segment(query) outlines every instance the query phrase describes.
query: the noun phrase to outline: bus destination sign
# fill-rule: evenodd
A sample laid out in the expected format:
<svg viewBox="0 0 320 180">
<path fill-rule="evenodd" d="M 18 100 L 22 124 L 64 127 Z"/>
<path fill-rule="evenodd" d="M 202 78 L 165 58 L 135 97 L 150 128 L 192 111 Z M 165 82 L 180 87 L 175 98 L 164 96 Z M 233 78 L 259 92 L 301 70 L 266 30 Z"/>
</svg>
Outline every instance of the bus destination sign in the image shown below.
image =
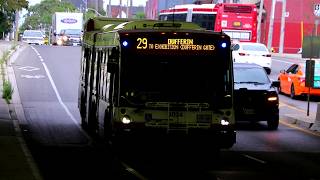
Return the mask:
<svg viewBox="0 0 320 180">
<path fill-rule="evenodd" d="M 159 43 L 149 42 L 151 41 L 147 38 L 143 37 L 139 37 L 135 40 L 137 40 L 137 44 L 136 49 L 139 50 L 174 50 L 203 51 L 213 51 L 215 50 L 215 46 L 212 44 L 198 44 L 193 41 L 195 40 L 190 38 L 186 39 L 168 39 L 163 43 Z"/>
</svg>

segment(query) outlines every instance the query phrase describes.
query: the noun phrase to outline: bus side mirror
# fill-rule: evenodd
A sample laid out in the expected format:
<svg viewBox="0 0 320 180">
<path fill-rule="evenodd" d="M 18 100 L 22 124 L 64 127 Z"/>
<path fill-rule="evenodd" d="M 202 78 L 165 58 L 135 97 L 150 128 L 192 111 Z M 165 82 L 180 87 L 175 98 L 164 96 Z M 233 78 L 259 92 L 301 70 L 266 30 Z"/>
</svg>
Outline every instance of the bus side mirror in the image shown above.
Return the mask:
<svg viewBox="0 0 320 180">
<path fill-rule="evenodd" d="M 279 88 L 280 86 L 280 81 L 272 81 L 272 82 L 271 86 Z"/>
</svg>

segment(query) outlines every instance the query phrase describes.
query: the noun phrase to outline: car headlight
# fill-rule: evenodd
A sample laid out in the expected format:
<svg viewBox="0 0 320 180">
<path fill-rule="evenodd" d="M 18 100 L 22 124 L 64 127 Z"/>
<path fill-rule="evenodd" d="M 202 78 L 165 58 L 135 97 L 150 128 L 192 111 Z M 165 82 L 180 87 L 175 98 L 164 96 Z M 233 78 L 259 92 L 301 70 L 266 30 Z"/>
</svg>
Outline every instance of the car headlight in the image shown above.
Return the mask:
<svg viewBox="0 0 320 180">
<path fill-rule="evenodd" d="M 66 36 L 64 36 L 62 37 L 63 41 L 67 41 L 68 39 L 68 37 Z"/>
<path fill-rule="evenodd" d="M 277 101 L 279 99 L 275 96 L 270 96 L 272 97 L 268 97 L 268 101 Z"/>
<path fill-rule="evenodd" d="M 57 41 L 57 45 L 62 45 L 63 43 L 61 39 L 58 39 Z"/>
<path fill-rule="evenodd" d="M 128 124 L 132 122 L 131 118 L 127 115 L 126 114 L 123 118 L 122 116 L 121 122 L 124 124 Z"/>
</svg>

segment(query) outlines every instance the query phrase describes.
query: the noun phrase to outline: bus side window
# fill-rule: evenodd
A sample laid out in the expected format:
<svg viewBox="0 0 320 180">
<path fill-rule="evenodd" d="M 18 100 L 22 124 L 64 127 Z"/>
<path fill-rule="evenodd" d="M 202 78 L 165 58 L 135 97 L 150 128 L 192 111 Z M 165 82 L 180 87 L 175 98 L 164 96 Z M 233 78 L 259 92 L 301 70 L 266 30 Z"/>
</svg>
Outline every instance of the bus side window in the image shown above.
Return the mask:
<svg viewBox="0 0 320 180">
<path fill-rule="evenodd" d="M 119 56 L 119 50 L 115 47 L 114 46 L 110 52 L 109 50 L 108 57 L 107 68 L 107 72 L 110 72 L 111 73 L 116 71 L 117 67 L 118 64 L 117 64 Z"/>
<path fill-rule="evenodd" d="M 106 96 L 106 86 L 107 82 L 106 78 L 107 74 L 106 69 L 107 71 L 106 66 L 106 57 L 107 51 L 105 50 L 103 50 L 101 66 L 101 76 L 100 89 L 101 99 L 105 101 L 106 101 L 107 97 Z"/>
</svg>

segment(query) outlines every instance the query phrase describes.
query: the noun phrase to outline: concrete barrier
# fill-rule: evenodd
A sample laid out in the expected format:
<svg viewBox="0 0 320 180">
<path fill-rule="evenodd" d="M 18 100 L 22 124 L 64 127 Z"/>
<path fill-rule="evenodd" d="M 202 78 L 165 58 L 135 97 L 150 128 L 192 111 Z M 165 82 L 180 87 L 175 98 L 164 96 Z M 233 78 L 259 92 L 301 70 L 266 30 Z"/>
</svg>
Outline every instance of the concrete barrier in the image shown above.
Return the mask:
<svg viewBox="0 0 320 180">
<path fill-rule="evenodd" d="M 320 133 L 320 103 L 317 103 L 317 109 L 315 121 L 313 125 L 312 125 L 310 129 L 314 131 L 319 131 Z"/>
</svg>

